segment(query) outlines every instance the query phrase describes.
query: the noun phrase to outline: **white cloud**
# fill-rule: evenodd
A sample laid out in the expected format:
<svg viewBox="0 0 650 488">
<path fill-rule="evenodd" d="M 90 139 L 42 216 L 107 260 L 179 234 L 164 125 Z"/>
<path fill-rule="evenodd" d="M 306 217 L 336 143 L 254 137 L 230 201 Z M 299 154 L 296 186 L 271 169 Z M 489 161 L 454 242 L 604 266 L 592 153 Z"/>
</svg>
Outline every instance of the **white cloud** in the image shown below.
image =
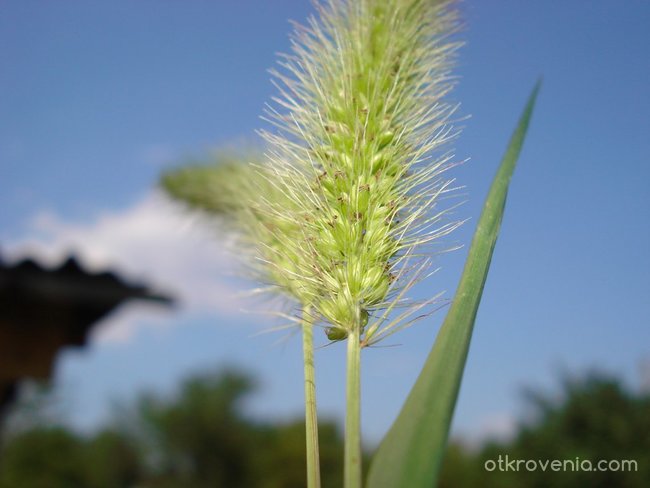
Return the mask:
<svg viewBox="0 0 650 488">
<path fill-rule="evenodd" d="M 141 281 L 171 294 L 180 301 L 185 313 L 233 314 L 239 311 L 242 305 L 235 295 L 238 291 L 227 280 L 234 270 L 218 228 L 199 217 L 192 215 L 168 201 L 157 192 L 151 192 L 130 207 L 122 210 L 101 212 L 92 222 L 69 221 L 49 211 L 38 212 L 28 223 L 26 235 L 5 244 L 2 255 L 11 261 L 34 256 L 41 264 L 54 266 L 71 254 L 75 255 L 85 268 L 93 271 L 113 270 L 129 281 Z M 138 326 L 144 323 L 154 323 L 160 326 L 178 321 L 178 314 L 161 312 L 160 308 L 141 305 L 124 307 L 98 327 L 94 339 L 101 341 L 120 342 L 128 341 Z"/>
</svg>

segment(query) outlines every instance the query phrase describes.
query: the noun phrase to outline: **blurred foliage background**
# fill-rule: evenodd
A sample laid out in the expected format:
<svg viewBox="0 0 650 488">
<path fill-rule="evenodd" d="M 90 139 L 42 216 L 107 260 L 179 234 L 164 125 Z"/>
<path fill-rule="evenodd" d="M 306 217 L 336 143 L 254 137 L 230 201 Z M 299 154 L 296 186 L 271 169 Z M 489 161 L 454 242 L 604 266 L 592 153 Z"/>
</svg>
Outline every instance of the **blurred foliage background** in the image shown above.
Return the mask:
<svg viewBox="0 0 650 488">
<path fill-rule="evenodd" d="M 142 394 L 133 404 L 119 409 L 110 424 L 91 434 L 82 434 L 57 423 L 46 407 L 52 396 L 45 391 L 16 406 L 4 435 L 0 463 L 0 488 L 98 488 L 139 487 L 164 488 L 293 488 L 304 487 L 304 427 L 301 418 L 280 423 L 254 421 L 243 414 L 242 404 L 256 389 L 255 379 L 240 371 L 226 369 L 194 376 L 182 383 L 174 396 Z M 526 394 L 528 409 L 511 440 L 470 446 L 455 440 L 450 444 L 439 487 L 560 488 L 646 488 L 650 479 L 650 394 L 628 390 L 618 379 L 600 373 L 562 381 L 561 387 L 553 394 L 531 391 Z M 621 472 L 485 471 L 485 460 L 497 460 L 500 455 L 515 459 L 536 459 L 637 460 L 638 472 Z M 342 476 L 342 429 L 330 420 L 320 423 L 323 487 L 338 487 Z"/>
</svg>

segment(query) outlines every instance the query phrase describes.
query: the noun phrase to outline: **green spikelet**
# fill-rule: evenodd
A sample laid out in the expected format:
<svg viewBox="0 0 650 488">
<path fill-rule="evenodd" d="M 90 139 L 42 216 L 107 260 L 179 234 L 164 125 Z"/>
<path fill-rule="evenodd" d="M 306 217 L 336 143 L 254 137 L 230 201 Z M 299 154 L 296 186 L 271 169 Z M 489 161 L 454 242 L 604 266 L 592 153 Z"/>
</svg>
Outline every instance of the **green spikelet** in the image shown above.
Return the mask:
<svg viewBox="0 0 650 488">
<path fill-rule="evenodd" d="M 279 227 L 290 222 L 297 226 L 297 234 L 284 234 L 285 243 L 272 251 L 270 261 L 292 263 L 284 271 L 286 283 L 296 279 L 309 285 L 310 302 L 331 326 L 327 335 L 334 340 L 342 339 L 353 329 L 365 330 L 364 343 L 373 342 L 388 334 L 397 322 L 386 323 L 388 314 L 396 304 L 403 305 L 403 292 L 415 282 L 414 274 L 421 273 L 427 264 L 415 265 L 409 259 L 425 253 L 428 244 L 454 229 L 459 223 L 444 221 L 445 211 L 438 208 L 440 196 L 449 191 L 450 182 L 441 177 L 450 166 L 450 155 L 441 153 L 440 147 L 455 135 L 448 123 L 454 107 L 442 100 L 454 84 L 448 74 L 457 45 L 447 39 L 456 25 L 450 1 L 399 0 L 332 1 L 319 8 L 320 20 L 310 19 L 307 27 L 298 26 L 293 41 L 293 54 L 281 57 L 282 72 L 274 72 L 281 94 L 275 101 L 277 109 L 270 108 L 268 120 L 279 128 L 276 133 L 262 132 L 270 146 L 268 154 L 277 190 L 293 203 L 290 209 L 270 200 L 258 210 Z M 375 318 L 367 328 L 368 315 Z"/>
</svg>

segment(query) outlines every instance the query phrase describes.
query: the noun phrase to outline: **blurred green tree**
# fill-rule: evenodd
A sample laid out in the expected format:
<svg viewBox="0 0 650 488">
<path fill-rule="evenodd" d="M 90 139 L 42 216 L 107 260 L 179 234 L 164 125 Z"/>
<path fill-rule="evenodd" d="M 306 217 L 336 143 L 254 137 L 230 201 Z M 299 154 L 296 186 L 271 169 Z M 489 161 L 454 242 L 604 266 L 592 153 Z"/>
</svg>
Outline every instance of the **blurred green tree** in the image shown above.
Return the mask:
<svg viewBox="0 0 650 488">
<path fill-rule="evenodd" d="M 172 401 L 166 401 L 149 396 L 142 399 L 138 406 L 139 417 L 152 463 L 152 470 L 161 486 L 181 486 L 189 488 L 211 486 L 219 486 L 237 488 L 254 486 L 254 474 L 250 468 L 255 463 L 255 456 L 260 446 L 256 442 L 257 428 L 241 415 L 241 400 L 252 391 L 252 381 L 245 375 L 230 370 L 217 375 L 206 374 L 192 378 L 184 382 L 177 397 Z"/>
<path fill-rule="evenodd" d="M 143 471 L 143 453 L 141 448 L 130 436 L 116 429 L 108 428 L 99 432 L 86 441 L 84 447 L 83 461 L 85 466 L 84 472 L 85 476 L 85 486 L 95 488 L 108 488 L 136 486 L 138 481 L 142 479 Z"/>
<path fill-rule="evenodd" d="M 3 450 L 0 477 L 0 488 L 66 488 L 86 485 L 83 443 L 77 436 L 61 427 L 44 427 L 31 430 L 21 434 L 12 440 L 10 444 Z"/>
<path fill-rule="evenodd" d="M 215 373 L 196 375 L 182 383 L 176 395 L 169 397 L 143 395 L 130 410 L 129 416 L 122 413 L 115 423 L 90 436 L 83 436 L 61 426 L 33 425 L 10 433 L 5 442 L 0 460 L 0 488 L 238 488 L 304 488 L 304 426 L 301 420 L 284 423 L 255 422 L 243 413 L 242 403 L 254 392 L 255 384 L 250 376 L 231 369 Z M 595 373 L 579 380 L 564 380 L 560 394 L 527 393 L 530 421 L 520 424 L 516 435 L 509 441 L 490 443 L 471 451 L 458 443 L 450 444 L 439 488 L 645 488 L 650 485 L 650 394 L 630 391 L 614 378 Z M 590 472 L 580 471 L 486 471 L 485 461 L 498 459 L 499 455 L 513 459 L 554 460 L 635 460 L 639 470 Z M 335 488 L 340 485 L 342 440 L 339 428 L 332 421 L 320 424 L 321 459 L 324 488 Z"/>
<path fill-rule="evenodd" d="M 465 451 L 457 445 L 450 448 L 439 487 L 532 488 L 577 488 L 581 487 L 600 488 L 641 488 L 650 486 L 650 395 L 644 392 L 636 393 L 626 388 L 616 379 L 601 373 L 592 373 L 580 379 L 564 379 L 560 396 L 530 391 L 526 394 L 533 421 L 521 424 L 516 435 L 511 441 L 499 443 L 493 442 L 486 445 L 477 453 Z M 500 455 L 511 460 L 585 460 L 591 462 L 595 470 L 585 471 L 581 469 L 562 471 L 537 469 L 531 472 L 522 467 L 517 471 L 487 471 L 484 464 L 488 460 L 497 460 Z M 636 460 L 637 471 L 618 470 L 596 471 L 596 463 L 601 460 Z"/>
<path fill-rule="evenodd" d="M 117 423 L 91 436 L 82 436 L 62 427 L 33 425 L 10 435 L 6 441 L 0 465 L 0 488 L 118 488 L 129 487 L 158 488 L 304 488 L 305 439 L 304 426 L 301 420 L 280 424 L 252 421 L 243 414 L 242 403 L 254 390 L 255 383 L 248 375 L 232 370 L 225 370 L 215 374 L 209 373 L 194 376 L 183 382 L 175 396 L 168 398 L 144 394 L 126 416 L 122 414 Z M 323 488 L 337 488 L 342 475 L 341 453 L 343 448 L 341 433 L 334 422 L 323 422 L 320 427 L 322 435 Z"/>
</svg>

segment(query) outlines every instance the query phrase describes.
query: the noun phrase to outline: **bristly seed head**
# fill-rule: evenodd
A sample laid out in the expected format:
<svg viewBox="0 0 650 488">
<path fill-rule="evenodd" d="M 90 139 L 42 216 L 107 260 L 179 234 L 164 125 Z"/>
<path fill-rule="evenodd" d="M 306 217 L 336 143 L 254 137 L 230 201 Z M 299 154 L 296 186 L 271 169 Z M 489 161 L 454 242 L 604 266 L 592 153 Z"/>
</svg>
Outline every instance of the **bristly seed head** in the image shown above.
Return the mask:
<svg viewBox="0 0 650 488">
<path fill-rule="evenodd" d="M 457 26 L 453 0 L 331 0 L 317 7 L 320 19 L 310 18 L 307 26 L 298 26 L 293 39 L 293 53 L 282 57 L 283 72 L 275 72 L 281 95 L 276 101 L 280 109 L 269 108 L 268 120 L 279 129 L 276 133 L 262 132 L 269 144 L 268 158 L 274 187 L 282 199 L 264 198 L 255 208 L 275 230 L 276 246 L 264 241 L 265 262 L 272 267 L 277 282 L 288 288 L 302 301 L 311 305 L 330 325 L 326 333 L 333 341 L 344 338 L 356 328 L 365 333 L 364 343 L 368 344 L 386 335 L 397 323 L 385 324 L 388 313 L 397 305 L 402 306 L 404 294 L 426 267 L 409 264 L 417 250 L 459 226 L 457 222 L 443 222 L 444 212 L 437 209 L 441 195 L 449 191 L 449 183 L 440 175 L 451 166 L 450 155 L 440 152 L 441 146 L 457 134 L 450 128 L 450 116 L 456 108 L 443 100 L 454 84 L 449 72 L 458 44 L 448 39 Z M 377 319 L 368 326 L 369 316 Z"/>
</svg>

